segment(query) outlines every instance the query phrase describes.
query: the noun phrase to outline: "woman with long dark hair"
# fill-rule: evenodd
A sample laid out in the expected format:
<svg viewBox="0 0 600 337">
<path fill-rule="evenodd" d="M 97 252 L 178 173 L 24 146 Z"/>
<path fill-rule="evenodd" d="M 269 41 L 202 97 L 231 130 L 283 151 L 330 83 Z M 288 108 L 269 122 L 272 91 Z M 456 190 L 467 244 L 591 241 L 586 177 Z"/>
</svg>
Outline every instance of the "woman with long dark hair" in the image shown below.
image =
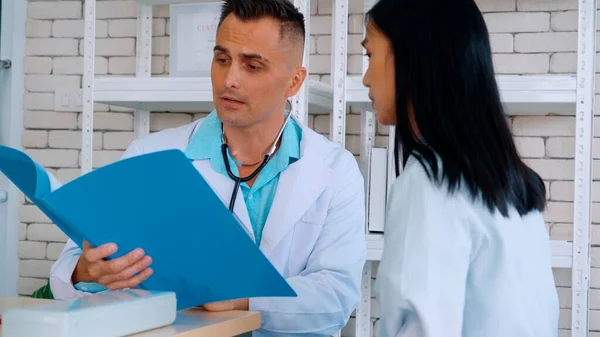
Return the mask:
<svg viewBox="0 0 600 337">
<path fill-rule="evenodd" d="M 487 28 L 481 14 L 473 0 L 380 0 L 366 15 L 367 34 L 363 43 L 370 61 L 364 80 L 380 123 L 395 126 L 396 161 L 404 167 L 390 193 L 387 208 L 384 251 L 377 275 L 377 299 L 380 305 L 382 336 L 457 337 L 557 337 L 559 307 L 551 264 L 551 246 L 542 214 L 545 206 L 546 192 L 542 179 L 521 160 L 506 120 L 495 77 Z"/>
</svg>

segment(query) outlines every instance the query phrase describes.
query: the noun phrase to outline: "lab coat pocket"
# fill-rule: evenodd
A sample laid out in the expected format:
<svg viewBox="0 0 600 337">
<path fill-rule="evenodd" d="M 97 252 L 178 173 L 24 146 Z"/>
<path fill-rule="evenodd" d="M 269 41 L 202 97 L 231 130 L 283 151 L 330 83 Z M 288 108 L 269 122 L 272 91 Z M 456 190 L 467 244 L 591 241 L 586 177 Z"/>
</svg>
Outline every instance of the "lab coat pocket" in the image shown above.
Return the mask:
<svg viewBox="0 0 600 337">
<path fill-rule="evenodd" d="M 296 223 L 294 227 L 288 266 L 290 275 L 294 276 L 300 274 L 306 267 L 309 258 L 313 250 L 321 232 L 324 222 L 325 222 L 326 212 L 313 211 L 305 213 L 301 219 Z"/>
</svg>

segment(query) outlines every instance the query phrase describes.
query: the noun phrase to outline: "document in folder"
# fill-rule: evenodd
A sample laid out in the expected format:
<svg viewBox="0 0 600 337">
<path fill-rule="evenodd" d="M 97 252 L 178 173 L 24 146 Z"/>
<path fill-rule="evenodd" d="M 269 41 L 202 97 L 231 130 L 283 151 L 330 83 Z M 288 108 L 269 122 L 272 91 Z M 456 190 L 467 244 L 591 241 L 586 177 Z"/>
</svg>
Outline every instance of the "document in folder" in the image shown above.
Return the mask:
<svg viewBox="0 0 600 337">
<path fill-rule="evenodd" d="M 96 247 L 109 242 L 116 243 L 119 251 L 109 258 L 118 258 L 139 247 L 152 257 L 153 275 L 138 287 L 149 290 L 175 291 L 179 310 L 211 302 L 240 298 L 297 296 L 294 291 L 248 236 L 238 219 L 232 214 L 184 154 L 178 150 L 167 150 L 124 159 L 81 176 L 52 191 L 48 172 L 23 152 L 0 145 L 0 170 L 71 239 L 81 248 L 83 239 Z"/>
</svg>

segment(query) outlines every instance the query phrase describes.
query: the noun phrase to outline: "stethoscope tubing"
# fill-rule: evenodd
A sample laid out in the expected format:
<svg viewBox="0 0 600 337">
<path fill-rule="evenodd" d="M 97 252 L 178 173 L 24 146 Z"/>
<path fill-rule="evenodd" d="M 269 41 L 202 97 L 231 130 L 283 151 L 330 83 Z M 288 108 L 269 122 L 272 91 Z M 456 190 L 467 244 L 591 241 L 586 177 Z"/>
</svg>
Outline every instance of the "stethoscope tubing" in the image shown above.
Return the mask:
<svg viewBox="0 0 600 337">
<path fill-rule="evenodd" d="M 291 111 L 290 111 L 274 142 L 269 151 L 265 156 L 262 162 L 258 168 L 254 170 L 251 174 L 243 178 L 235 175 L 232 171 L 230 165 L 227 154 L 228 146 L 224 140 L 221 146 L 221 151 L 223 160 L 226 167 L 226 170 L 230 178 L 235 182 L 233 191 L 230 199 L 229 208 L 230 211 L 233 212 L 238 191 L 242 182 L 246 182 L 251 180 L 258 175 L 261 170 L 265 167 L 272 157 L 275 151 L 277 142 L 279 141 L 288 122 L 292 115 Z M 194 134 L 199 124 L 198 122 L 193 129 L 188 139 L 188 145 L 190 144 Z"/>
<path fill-rule="evenodd" d="M 239 187 L 242 182 L 246 182 L 251 180 L 261 171 L 271 158 L 272 155 L 266 154 L 262 162 L 258 168 L 254 170 L 251 174 L 243 178 L 237 176 L 232 172 L 228 158 L 227 154 L 227 150 L 228 146 L 225 143 L 221 145 L 223 159 L 226 167 L 226 170 L 230 178 L 234 180 L 235 184 L 230 201 L 229 210 L 233 212 L 234 207 Z"/>
</svg>

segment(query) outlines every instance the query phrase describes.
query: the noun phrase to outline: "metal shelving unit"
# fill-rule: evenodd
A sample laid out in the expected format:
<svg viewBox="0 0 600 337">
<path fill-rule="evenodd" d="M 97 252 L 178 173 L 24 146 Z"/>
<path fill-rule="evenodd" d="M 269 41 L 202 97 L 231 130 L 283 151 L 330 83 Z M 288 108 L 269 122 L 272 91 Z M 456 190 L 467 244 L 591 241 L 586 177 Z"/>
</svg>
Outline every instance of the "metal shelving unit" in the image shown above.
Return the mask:
<svg viewBox="0 0 600 337">
<path fill-rule="evenodd" d="M 572 312 L 572 337 L 587 336 L 588 325 L 589 253 L 590 198 L 595 80 L 595 41 L 596 9 L 593 0 L 579 0 L 578 63 L 576 75 L 497 76 L 503 102 L 509 115 L 525 114 L 530 115 L 553 113 L 571 115 L 575 114 L 577 121 L 575 171 L 574 241 L 552 241 L 554 268 L 572 268 L 573 307 Z M 83 103 L 81 169 L 84 174 L 92 169 L 93 110 L 95 102 L 134 109 L 134 130 L 136 138 L 148 135 L 151 111 L 207 111 L 213 108 L 210 78 L 196 78 L 151 77 L 152 31 L 152 5 L 212 2 L 211 0 L 138 0 L 136 64 L 136 76 L 96 78 L 94 74 L 96 0 L 85 0 L 84 7 L 85 24 L 84 47 Z M 308 122 L 308 113 L 330 113 L 330 139 L 344 147 L 348 105 L 361 108 L 361 145 L 360 166 L 366 181 L 365 191 L 369 194 L 370 149 L 374 146 L 376 121 L 361 76 L 347 76 L 348 2 L 361 0 L 333 0 L 332 31 L 331 85 L 308 80 L 292 102 L 293 113 L 302 124 Z M 383 234 L 372 234 L 365 228 L 368 251 L 368 260 L 363 272 L 362 299 L 356 311 L 356 335 L 360 337 L 373 336 L 373 325 L 371 319 L 371 294 L 372 262 L 380 260 L 383 247 Z M 305 14 L 307 31 L 304 62 L 307 69 L 310 50 L 310 0 L 293 0 L 295 5 Z M 389 165 L 387 186 L 391 185 L 394 174 L 393 166 Z M 375 0 L 364 0 L 365 9 L 369 9 Z M 388 150 L 393 148 L 393 137 L 389 137 Z M 363 73 L 367 65 L 366 57 L 363 61 Z M 387 162 L 392 162 L 391 150 Z"/>
</svg>

